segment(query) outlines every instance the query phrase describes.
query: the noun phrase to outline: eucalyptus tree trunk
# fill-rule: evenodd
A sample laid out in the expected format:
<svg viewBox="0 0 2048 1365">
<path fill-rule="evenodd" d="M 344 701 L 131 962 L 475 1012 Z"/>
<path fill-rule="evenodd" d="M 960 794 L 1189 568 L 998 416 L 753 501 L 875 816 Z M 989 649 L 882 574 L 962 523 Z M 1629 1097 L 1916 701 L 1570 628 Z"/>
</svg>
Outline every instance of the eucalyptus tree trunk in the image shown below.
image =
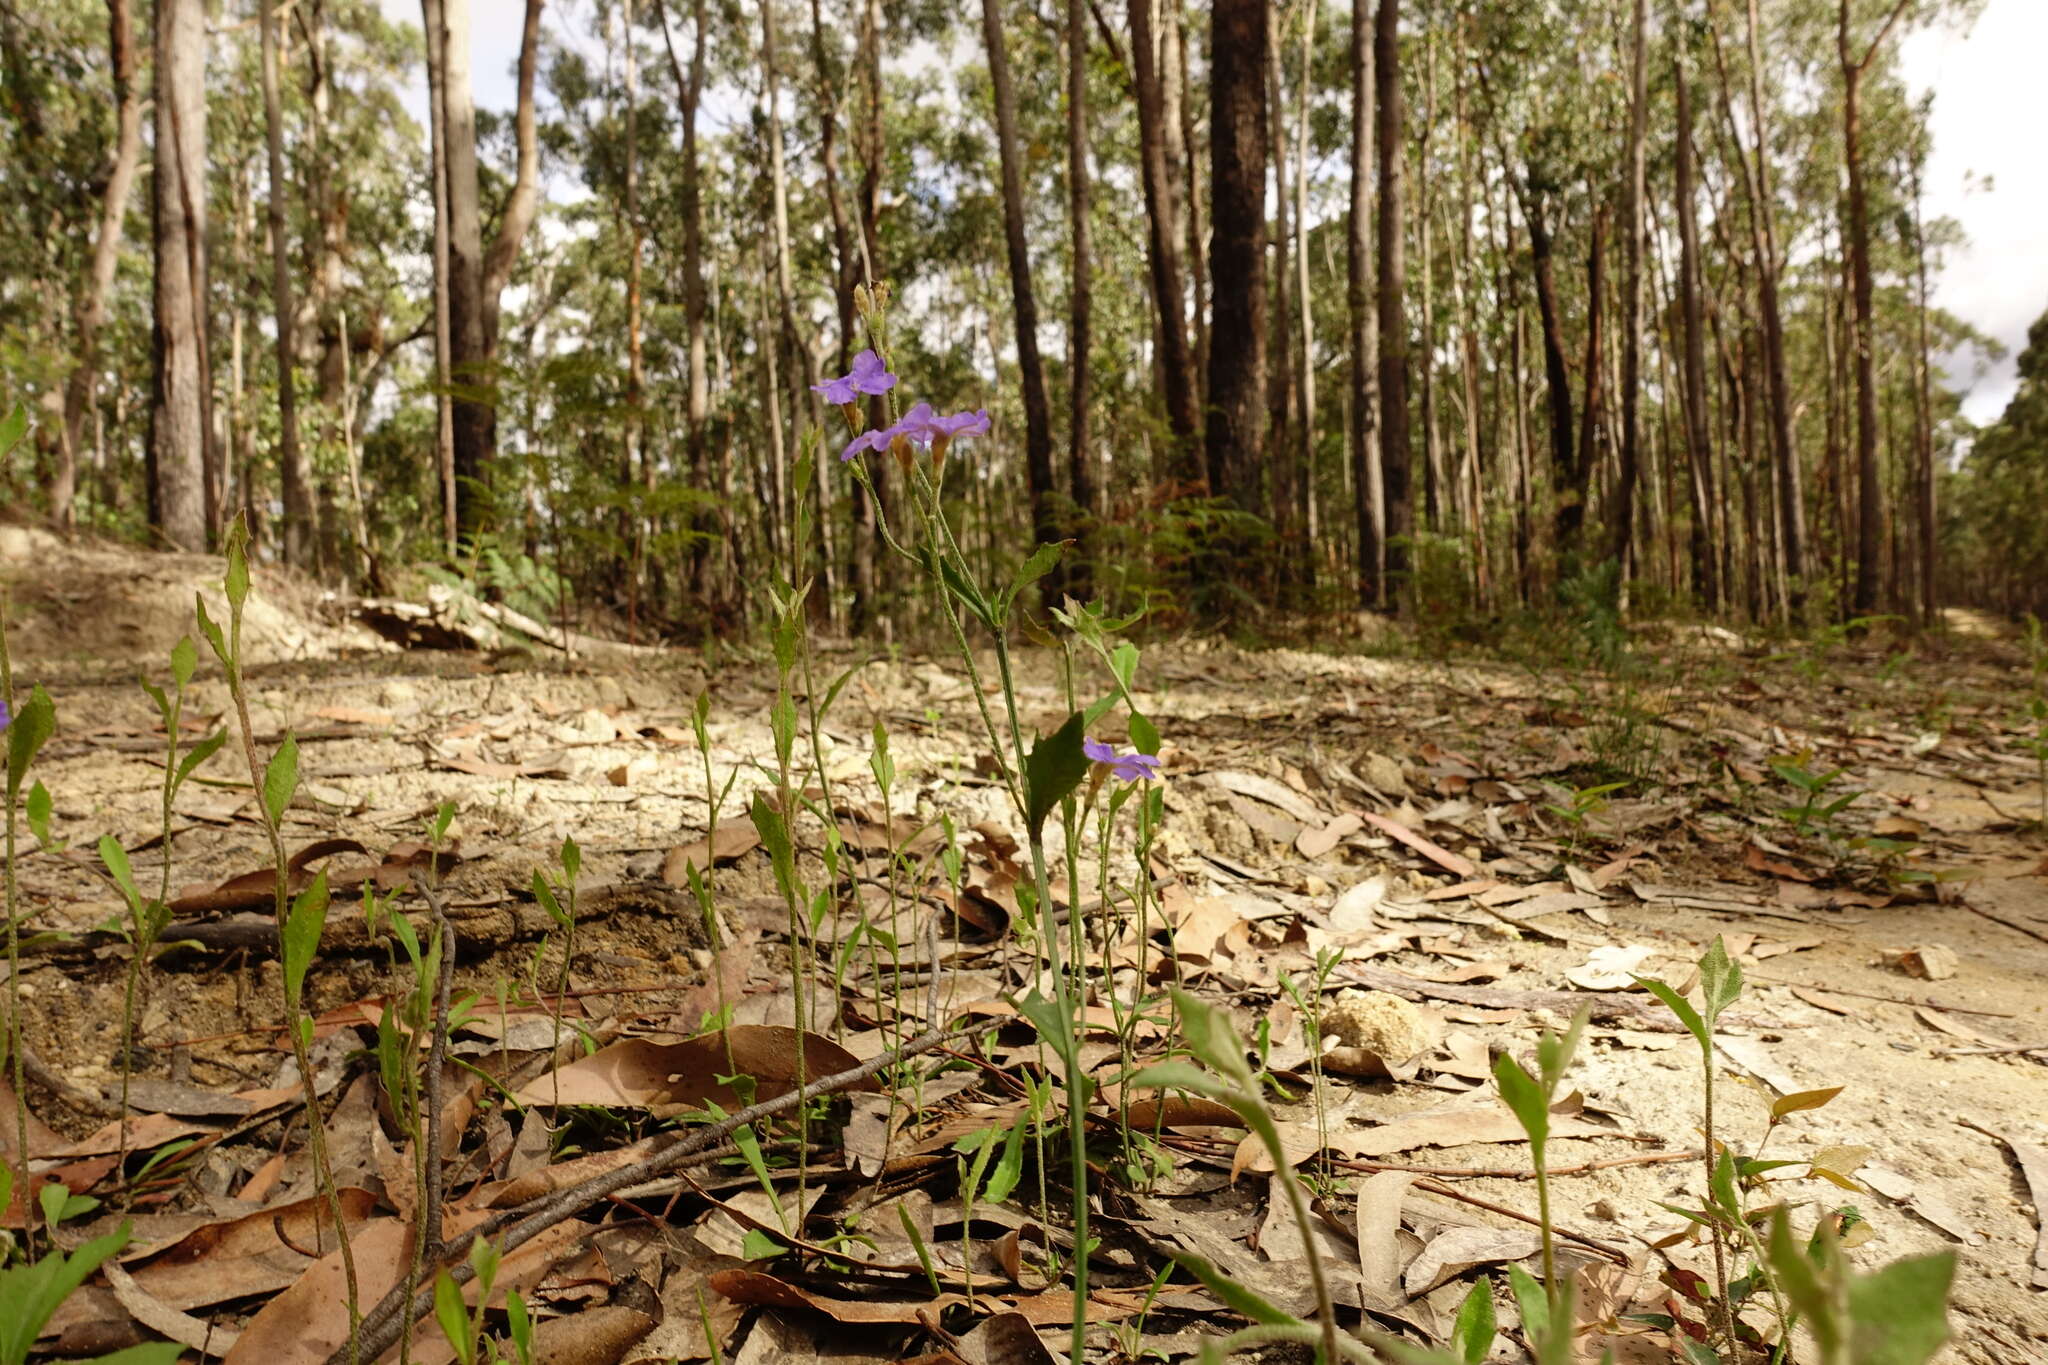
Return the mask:
<svg viewBox="0 0 2048 1365">
<path fill-rule="evenodd" d="M 1348 452 L 1353 478 L 1357 532 L 1355 569 L 1361 607 L 1371 608 L 1384 602 L 1385 512 L 1377 436 L 1378 408 L 1378 360 L 1369 275 L 1372 265 L 1370 233 L 1374 143 L 1373 46 L 1369 0 L 1352 0 L 1349 39 L 1351 90 L 1350 193 L 1347 236 L 1347 312 L 1350 359 L 1349 392 L 1352 411 Z"/>
<path fill-rule="evenodd" d="M 665 0 L 656 0 L 656 9 L 678 95 L 682 161 L 678 199 L 682 210 L 683 262 L 683 294 L 687 350 L 686 455 L 692 483 L 699 488 L 708 486 L 706 431 L 708 410 L 708 372 L 705 328 L 706 290 L 703 272 L 703 241 L 697 121 L 704 81 L 705 41 L 705 0 L 693 0 L 694 35 L 691 60 L 686 73 L 677 52 L 670 27 Z M 705 595 L 709 545 L 701 539 L 691 545 L 689 571 L 690 591 L 700 599 Z M 708 527 L 700 515 L 694 528 L 708 534 Z"/>
<path fill-rule="evenodd" d="M 1266 79 L 1267 24 L 1263 0 L 1215 0 L 1211 13 L 1211 133 L 1213 232 L 1210 248 L 1210 274 L 1213 291 L 1206 433 L 1206 463 L 1211 492 L 1254 514 L 1263 512 L 1259 478 L 1263 461 L 1266 353 L 1265 295 Z"/>
<path fill-rule="evenodd" d="M 285 563 L 305 567 L 312 564 L 316 542 L 314 489 L 310 463 L 299 441 L 295 374 L 295 313 L 291 282 L 279 65 L 279 48 L 276 11 L 270 0 L 259 0 L 262 88 L 265 112 L 268 185 L 267 210 L 271 255 L 279 427 L 278 458 L 283 503 L 282 552 Z"/>
<path fill-rule="evenodd" d="M 1095 491 L 1090 446 L 1092 279 L 1093 266 L 1089 226 L 1089 203 L 1086 0 L 1066 0 L 1068 195 L 1072 282 L 1069 303 L 1069 408 L 1068 459 L 1071 496 L 1080 519 L 1081 548 L 1068 566 L 1068 589 L 1080 598 L 1089 595 L 1090 579 L 1086 534 L 1089 521 L 1095 514 Z"/>
<path fill-rule="evenodd" d="M 1882 546 L 1883 508 L 1877 456 L 1877 423 L 1874 348 L 1874 287 L 1869 242 L 1868 205 L 1861 150 L 1861 82 L 1911 0 L 1898 0 L 1859 59 L 1853 55 L 1850 35 L 1852 0 L 1838 0 L 1837 49 L 1843 81 L 1843 151 L 1848 187 L 1848 258 L 1852 281 L 1854 364 L 1857 408 L 1858 540 L 1854 608 L 1860 616 L 1876 611 L 1883 568 Z"/>
<path fill-rule="evenodd" d="M 445 103 L 442 96 L 445 32 L 441 17 L 441 0 L 422 0 L 429 96 L 432 197 L 434 214 L 433 251 L 433 283 L 436 431 L 436 464 L 441 496 L 443 554 L 452 559 L 457 549 L 459 502 L 453 431 L 451 376 L 450 249 Z"/>
<path fill-rule="evenodd" d="M 1318 498 L 1315 464 L 1317 401 L 1314 350 L 1314 313 L 1309 264 L 1310 239 L 1308 212 L 1310 124 L 1310 98 L 1314 83 L 1313 55 L 1316 30 L 1316 0 L 1303 0 L 1299 81 L 1297 91 L 1295 168 L 1296 296 L 1299 301 L 1300 341 L 1296 464 L 1299 471 L 1300 513 L 1304 545 L 1301 573 L 1304 583 L 1312 589 L 1317 582 Z"/>
<path fill-rule="evenodd" d="M 1643 301 L 1642 248 L 1644 234 L 1645 150 L 1648 93 L 1647 82 L 1646 0 L 1634 0 L 1631 24 L 1631 104 L 1622 218 L 1624 233 L 1620 418 L 1620 462 L 1615 488 L 1609 553 L 1619 566 L 1624 582 L 1630 572 L 1637 490 L 1641 465 L 1639 403 Z"/>
<path fill-rule="evenodd" d="M 1404 115 L 1399 56 L 1399 0 L 1379 0 L 1375 29 L 1376 126 L 1379 185 L 1377 260 L 1380 395 L 1382 410 L 1380 441 L 1387 521 L 1387 576 L 1399 584 L 1409 569 L 1409 541 L 1414 529 L 1410 471 L 1412 462 L 1408 405 L 1409 362 L 1405 299 L 1406 278 L 1403 213 L 1405 169 Z"/>
<path fill-rule="evenodd" d="M 515 127 L 518 162 L 514 184 L 486 255 L 479 202 L 475 117 L 470 76 L 470 0 L 422 0 L 424 13 L 440 30 L 429 46 L 430 61 L 438 58 L 448 249 L 449 358 L 452 440 L 459 533 L 470 537 L 487 528 L 494 504 L 491 483 L 496 434 L 493 361 L 499 327 L 500 298 L 538 208 L 538 167 L 534 91 L 543 0 L 526 0 L 518 70 Z"/>
<path fill-rule="evenodd" d="M 1704 359 L 1704 329 L 1700 291 L 1700 251 L 1693 183 L 1692 107 L 1685 55 L 1676 52 L 1673 62 L 1677 104 L 1676 193 L 1680 239 L 1679 292 L 1681 300 L 1684 410 L 1692 508 L 1690 549 L 1695 580 L 1703 604 L 1709 612 L 1718 612 L 1723 604 L 1714 529 L 1717 508 Z"/>
<path fill-rule="evenodd" d="M 1188 454 L 1201 427 L 1184 311 L 1185 286 L 1181 257 L 1181 219 L 1178 184 L 1168 164 L 1167 139 L 1171 124 L 1164 105 L 1159 37 L 1154 22 L 1154 9 L 1160 0 L 1129 0 L 1134 90 L 1138 111 L 1140 171 L 1146 208 L 1148 261 L 1156 309 L 1166 415 L 1178 449 L 1173 465 L 1177 473 L 1189 473 Z"/>
<path fill-rule="evenodd" d="M 140 160 L 145 93 L 136 79 L 136 59 L 130 0 L 107 0 L 109 65 L 114 94 L 117 130 L 113 158 L 108 170 L 90 264 L 74 306 L 75 356 L 65 387 L 57 463 L 50 482 L 50 507 L 60 530 L 68 534 L 75 524 L 78 453 L 84 445 L 86 418 L 92 406 L 98 375 L 98 333 L 106 319 L 108 298 L 116 274 L 127 209 Z"/>
<path fill-rule="evenodd" d="M 983 27 L 990 70 L 1001 173 L 1006 245 L 1025 422 L 1025 468 L 1034 535 L 1040 544 L 1060 539 L 1054 507 L 1049 405 L 1037 338 L 1038 318 L 1023 212 L 1022 173 L 1017 139 L 1015 100 L 1006 51 L 1001 0 L 982 0 Z M 1058 580 L 1049 576 L 1044 591 L 1056 600 L 1059 590 Z"/>
<path fill-rule="evenodd" d="M 1297 455 L 1293 418 L 1297 395 L 1293 365 L 1293 297 L 1290 180 L 1287 161 L 1286 103 L 1282 55 L 1284 44 L 1282 7 L 1276 4 L 1267 8 L 1266 91 L 1266 145 L 1270 150 L 1274 228 L 1269 240 L 1271 256 L 1268 356 L 1266 465 L 1270 473 L 1268 495 L 1277 547 L 1273 565 L 1278 582 L 1290 589 L 1298 581 L 1297 562 L 1302 552 L 1297 500 L 1301 468 Z"/>
<path fill-rule="evenodd" d="M 1915 492 L 1919 599 L 1917 606 L 1922 626 L 1933 627 L 1938 615 L 1936 495 L 1935 462 L 1932 427 L 1931 354 L 1928 328 L 1929 303 L 1928 256 L 1920 181 L 1925 150 L 1916 148 L 1911 168 L 1916 296 L 1915 302 L 1916 350 Z"/>
<path fill-rule="evenodd" d="M 148 450 L 150 524 L 165 544 L 194 553 L 207 548 L 211 509 L 208 505 L 208 448 L 212 432 L 207 318 L 206 45 L 203 0 L 159 0 L 156 10 L 152 214 L 154 258 L 151 403 Z"/>
</svg>

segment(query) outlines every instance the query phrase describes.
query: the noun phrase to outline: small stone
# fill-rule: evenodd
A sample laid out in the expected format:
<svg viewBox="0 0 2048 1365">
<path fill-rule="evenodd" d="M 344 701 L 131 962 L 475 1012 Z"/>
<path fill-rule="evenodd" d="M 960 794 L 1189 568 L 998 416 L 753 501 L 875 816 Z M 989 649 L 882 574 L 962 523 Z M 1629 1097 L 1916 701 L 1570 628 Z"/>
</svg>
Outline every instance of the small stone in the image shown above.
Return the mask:
<svg viewBox="0 0 2048 1365">
<path fill-rule="evenodd" d="M 418 700 L 418 690 L 409 682 L 394 679 L 386 681 L 380 690 L 379 699 L 386 708 L 395 708 L 412 704 Z"/>
<path fill-rule="evenodd" d="M 1325 1038 L 1335 1038 L 1338 1046 L 1361 1048 L 1389 1063 L 1399 1065 L 1436 1045 L 1439 1031 L 1434 1021 L 1418 1007 L 1400 997 L 1381 991 L 1347 991 L 1321 1015 L 1321 1030 Z"/>
<path fill-rule="evenodd" d="M 557 729 L 557 737 L 564 743 L 607 743 L 617 737 L 617 728 L 612 719 L 601 710 L 591 709 L 578 712 L 566 719 Z"/>
</svg>

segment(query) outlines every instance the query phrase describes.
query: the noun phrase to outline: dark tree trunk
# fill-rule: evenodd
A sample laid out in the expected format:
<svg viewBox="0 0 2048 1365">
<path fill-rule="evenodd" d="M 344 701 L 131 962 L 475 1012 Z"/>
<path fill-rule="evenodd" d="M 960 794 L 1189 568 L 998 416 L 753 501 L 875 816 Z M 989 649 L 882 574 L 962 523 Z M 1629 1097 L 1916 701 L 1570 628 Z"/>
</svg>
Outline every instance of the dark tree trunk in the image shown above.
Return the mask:
<svg viewBox="0 0 2048 1365">
<path fill-rule="evenodd" d="M 1554 243 L 1546 225 L 1542 187 L 1532 187 L 1525 213 L 1531 244 L 1532 272 L 1535 283 L 1543 348 L 1551 440 L 1553 494 L 1558 500 L 1556 518 L 1560 552 L 1564 547 L 1565 524 L 1568 510 L 1572 513 L 1574 527 L 1584 511 L 1576 502 L 1576 491 L 1579 485 L 1573 433 L 1573 403 L 1555 284 Z"/>
<path fill-rule="evenodd" d="M 1378 358 L 1369 273 L 1373 267 L 1370 238 L 1373 161 L 1373 41 L 1367 0 L 1353 0 L 1350 27 L 1351 106 L 1350 195 L 1347 241 L 1347 311 L 1350 348 L 1350 397 L 1353 416 L 1349 436 L 1357 528 L 1357 576 L 1360 606 L 1370 608 L 1383 602 L 1385 517 L 1377 438 L 1378 412 Z"/>
<path fill-rule="evenodd" d="M 207 448 L 212 430 L 207 342 L 206 176 L 205 17 L 202 0 L 159 0 L 156 14 L 152 212 L 154 260 L 151 412 L 148 450 L 150 523 L 166 544 L 187 551 L 203 551 L 208 543 Z"/>
<path fill-rule="evenodd" d="M 1034 533 L 1040 544 L 1059 540 L 1054 506 L 1049 405 L 1037 339 L 1038 320 L 1023 212 L 1022 176 L 1016 129 L 1015 100 L 1007 59 L 1001 0 L 982 0 L 984 31 L 992 85 L 1003 194 L 1005 233 L 1026 431 L 1026 470 Z M 1049 582 L 1045 590 L 1057 597 L 1057 585 Z"/>
<path fill-rule="evenodd" d="M 1868 201 L 1861 156 L 1861 81 L 1910 0 L 1899 0 L 1859 60 L 1852 56 L 1850 36 L 1851 0 L 1838 0 L 1837 50 L 1844 82 L 1843 113 L 1843 152 L 1847 173 L 1849 226 L 1847 248 L 1852 284 L 1854 365 L 1857 403 L 1858 539 L 1854 608 L 1862 616 L 1877 610 L 1882 572 L 1883 507 L 1877 456 L 1877 420 L 1874 363 L 1874 287 L 1869 242 Z"/>
<path fill-rule="evenodd" d="M 1266 15 L 1263 0 L 1216 0 L 1211 13 L 1211 131 L 1213 231 L 1209 259 L 1213 294 L 1206 441 L 1207 471 L 1212 492 L 1255 514 L 1264 512 L 1259 495 L 1263 445 L 1266 350 L 1264 255 L 1266 166 Z"/>
<path fill-rule="evenodd" d="M 1167 158 L 1167 118 L 1164 106 L 1158 33 L 1152 16 L 1158 0 L 1130 0 L 1131 50 L 1140 135 L 1140 165 L 1147 220 L 1147 254 L 1159 323 L 1160 357 L 1167 418 L 1178 448 L 1172 466 L 1178 475 L 1194 475 L 1196 467 L 1191 454 L 1200 423 L 1184 311 L 1185 285 L 1181 259 L 1179 191 Z"/>
<path fill-rule="evenodd" d="M 1069 305 L 1069 407 L 1068 460 L 1071 497 L 1079 519 L 1076 535 L 1084 538 L 1096 508 L 1089 429 L 1092 304 L 1092 261 L 1089 225 L 1089 198 L 1087 86 L 1088 48 L 1085 0 L 1067 0 L 1066 27 L 1068 64 L 1067 89 L 1068 178 L 1072 284 Z M 1078 597 L 1089 596 L 1090 580 L 1087 544 L 1084 539 L 1067 564 L 1067 589 Z"/>
<path fill-rule="evenodd" d="M 1385 492 L 1388 577 L 1398 586 L 1407 572 L 1410 554 L 1408 542 L 1414 529 L 1410 473 L 1412 464 L 1408 406 L 1408 339 L 1405 315 L 1405 261 L 1402 199 L 1404 184 L 1403 106 L 1399 65 L 1399 0 L 1379 0 L 1375 32 L 1375 67 L 1379 189 L 1378 222 L 1378 314 L 1381 417 L 1380 438 L 1382 473 Z"/>
<path fill-rule="evenodd" d="M 1640 428 L 1638 391 L 1640 383 L 1643 299 L 1642 246 L 1644 233 L 1645 149 L 1647 106 L 1646 0 L 1634 0 L 1631 27 L 1631 119 L 1625 169 L 1623 224 L 1625 233 L 1623 266 L 1620 459 L 1615 488 L 1609 552 L 1625 578 L 1629 572 L 1640 464 Z"/>
<path fill-rule="evenodd" d="M 1685 58 L 1682 53 L 1674 57 L 1677 115 L 1676 190 L 1681 249 L 1680 288 L 1683 337 L 1684 410 L 1693 516 L 1690 547 L 1696 586 L 1706 610 L 1718 613 L 1722 604 L 1713 526 L 1717 508 L 1707 399 L 1698 233 L 1693 186 L 1692 110 Z"/>
</svg>

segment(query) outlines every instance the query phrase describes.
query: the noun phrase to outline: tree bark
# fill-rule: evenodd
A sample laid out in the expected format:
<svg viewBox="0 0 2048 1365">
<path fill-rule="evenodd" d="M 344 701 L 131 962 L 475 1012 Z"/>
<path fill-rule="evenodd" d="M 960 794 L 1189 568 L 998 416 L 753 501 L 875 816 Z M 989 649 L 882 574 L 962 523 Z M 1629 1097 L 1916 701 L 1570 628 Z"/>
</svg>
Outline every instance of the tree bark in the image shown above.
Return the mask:
<svg viewBox="0 0 2048 1365">
<path fill-rule="evenodd" d="M 1868 201 L 1861 156 L 1861 82 L 1910 0 L 1898 0 L 1860 58 L 1853 57 L 1850 38 L 1851 0 L 1838 0 L 1837 51 L 1844 83 L 1843 112 L 1843 151 L 1848 183 L 1848 253 L 1852 283 L 1854 364 L 1857 407 L 1858 543 L 1854 606 L 1860 616 L 1876 611 L 1883 567 L 1882 547 L 1883 508 L 1877 456 L 1877 420 L 1874 363 L 1874 286 L 1869 244 Z"/>
<path fill-rule="evenodd" d="M 1543 350 L 1551 442 L 1553 495 L 1557 500 L 1556 529 L 1562 551 L 1568 499 L 1576 513 L 1583 515 L 1575 500 L 1578 478 L 1573 429 L 1573 403 L 1555 281 L 1554 244 L 1544 212 L 1544 188 L 1532 184 L 1525 208 L 1526 226 L 1530 237 L 1532 270 L 1535 285 Z"/>
<path fill-rule="evenodd" d="M 115 100 L 117 133 L 113 159 L 108 171 L 91 263 L 74 306 L 75 358 L 65 389 L 57 464 L 50 485 L 51 512 L 60 530 L 68 534 L 75 524 L 78 454 L 84 443 L 86 418 L 92 404 L 98 376 L 98 334 L 106 319 L 107 301 L 117 271 L 128 202 L 140 161 L 144 94 L 136 79 L 136 62 L 130 0 L 107 0 L 110 72 Z"/>
<path fill-rule="evenodd" d="M 1685 426 L 1693 513 L 1690 546 L 1695 582 L 1703 605 L 1712 614 L 1723 606 L 1714 534 L 1716 503 L 1704 357 L 1704 326 L 1700 293 L 1700 254 L 1693 184 L 1692 108 L 1685 55 L 1678 51 L 1673 58 L 1677 108 L 1676 191 L 1681 250 L 1680 271 Z"/>
<path fill-rule="evenodd" d="M 295 375 L 295 311 L 291 286 L 283 131 L 276 8 L 269 0 L 258 0 L 268 180 L 267 216 L 271 253 L 279 431 L 278 454 L 283 510 L 281 545 L 284 562 L 305 568 L 313 563 L 316 513 L 311 465 L 299 440 Z"/>
<path fill-rule="evenodd" d="M 1634 0 L 1631 24 L 1631 105 L 1623 206 L 1624 258 L 1620 415 L 1621 419 L 1620 463 L 1615 488 L 1609 555 L 1616 561 L 1624 582 L 1629 574 L 1641 456 L 1639 406 L 1643 301 L 1642 248 L 1644 235 L 1645 147 L 1647 112 L 1647 24 L 1645 0 Z"/>
<path fill-rule="evenodd" d="M 1295 175 L 1296 290 L 1300 335 L 1296 465 L 1299 483 L 1299 516 L 1303 534 L 1303 552 L 1300 571 L 1303 582 L 1312 589 L 1317 582 L 1318 504 L 1315 463 L 1317 403 L 1314 351 L 1314 313 L 1309 263 L 1310 239 L 1308 211 L 1311 94 L 1314 86 L 1313 62 L 1316 30 L 1316 0 L 1304 0 L 1296 122 Z"/>
<path fill-rule="evenodd" d="M 1071 286 L 1069 304 L 1069 405 L 1068 460 L 1071 497 L 1078 516 L 1079 551 L 1064 566 L 1066 588 L 1080 598 L 1090 595 L 1087 529 L 1096 512 L 1089 423 L 1091 395 L 1092 259 L 1089 217 L 1088 121 L 1086 0 L 1067 0 L 1066 27 L 1067 57 L 1068 200 L 1071 246 Z"/>
<path fill-rule="evenodd" d="M 1293 419 L 1297 396 L 1293 364 L 1293 315 L 1294 311 L 1291 208 L 1283 53 L 1282 8 L 1276 4 L 1268 6 L 1266 67 L 1267 113 L 1266 143 L 1271 164 L 1271 198 L 1275 209 L 1270 254 L 1266 464 L 1269 474 L 1267 493 L 1276 545 L 1273 565 L 1277 582 L 1289 591 L 1298 580 L 1302 551 L 1297 500 L 1301 469 L 1296 450 Z"/>
<path fill-rule="evenodd" d="M 983 25 L 991 78 L 1001 173 L 1005 232 L 1026 432 L 1026 475 L 1034 532 L 1039 544 L 1059 540 L 1057 521 L 1052 503 L 1053 482 L 1049 406 L 1037 338 L 1038 320 L 1023 213 L 1022 175 L 1017 141 L 1015 99 L 1007 58 L 1001 0 L 982 0 Z"/>
<path fill-rule="evenodd" d="M 1213 303 L 1205 454 L 1211 492 L 1256 515 L 1264 512 L 1259 493 L 1264 444 L 1266 309 L 1264 265 L 1266 153 L 1266 21 L 1264 0 L 1216 0 L 1211 15 L 1211 138 L 1213 230 L 1209 256 Z"/>
<path fill-rule="evenodd" d="M 1577 455 L 1568 488 L 1563 491 L 1556 513 L 1556 538 L 1561 561 L 1568 561 L 1579 547 L 1585 519 L 1593 469 L 1597 463 L 1604 401 L 1603 364 L 1605 269 L 1608 204 L 1597 204 L 1590 227 L 1587 263 L 1586 335 L 1582 369 L 1584 384 Z"/>
<path fill-rule="evenodd" d="M 1378 353 L 1369 275 L 1372 265 L 1370 234 L 1373 167 L 1374 83 L 1370 0 L 1352 0 L 1349 49 L 1351 76 L 1350 196 L 1347 238 L 1347 311 L 1350 358 L 1349 381 L 1353 416 L 1349 436 L 1349 457 L 1352 471 L 1357 537 L 1355 567 L 1360 607 L 1370 608 L 1383 603 L 1385 516 L 1377 437 Z"/>
<path fill-rule="evenodd" d="M 1380 0 L 1376 18 L 1374 48 L 1379 189 L 1377 258 L 1379 355 L 1381 416 L 1380 440 L 1387 523 L 1387 575 L 1398 587 L 1408 571 L 1414 526 L 1410 478 L 1411 462 L 1408 403 L 1408 339 L 1405 312 L 1405 262 L 1402 200 L 1405 180 L 1404 116 L 1399 63 L 1399 0 Z"/>
<path fill-rule="evenodd" d="M 1160 354 L 1167 419 L 1180 452 L 1172 464 L 1180 474 L 1191 473 L 1187 457 L 1200 427 L 1184 311 L 1185 286 L 1180 254 L 1181 220 L 1177 185 L 1168 164 L 1166 143 L 1168 123 L 1164 107 L 1158 36 L 1152 17 L 1157 0 L 1129 0 L 1133 77 L 1140 134 L 1140 164 L 1147 223 L 1147 254 L 1159 322 Z"/>
<path fill-rule="evenodd" d="M 527 0 L 518 70 L 518 94 L 514 129 L 519 153 L 515 182 L 486 257 L 482 236 L 474 110 L 470 77 L 470 0 L 423 0 L 423 5 L 439 9 L 440 92 L 448 216 L 451 418 L 460 535 L 473 536 L 487 528 L 493 513 L 492 464 L 495 453 L 495 383 L 492 368 L 499 323 L 500 298 L 538 205 L 538 161 L 533 94 L 543 0 Z"/>
<path fill-rule="evenodd" d="M 1938 618 L 1936 492 L 1935 459 L 1932 428 L 1931 355 L 1928 326 L 1929 303 L 1928 252 L 1923 215 L 1921 178 L 1925 147 L 1916 148 L 1911 168 L 1916 286 L 1916 450 L 1915 487 L 1919 600 L 1917 605 L 1922 626 L 1932 628 Z"/>
<path fill-rule="evenodd" d="M 155 138 L 152 208 L 155 273 L 153 290 L 152 397 L 148 453 L 151 526 L 170 547 L 196 552 L 206 548 L 209 518 L 206 497 L 207 447 L 212 429 L 207 354 L 205 18 L 203 0 L 159 0 L 156 17 Z"/>
<path fill-rule="evenodd" d="M 441 0 L 422 0 L 429 94 L 432 194 L 434 216 L 433 267 L 436 428 L 436 464 L 441 496 L 443 553 L 452 560 L 457 549 L 459 495 L 454 448 L 451 375 L 450 249 L 445 104 L 441 91 L 446 37 L 441 16 Z"/>
<path fill-rule="evenodd" d="M 665 0 L 656 0 L 656 9 L 678 95 L 682 156 L 679 195 L 683 221 L 683 291 L 687 351 L 686 458 L 693 486 L 705 487 L 708 479 L 706 433 L 708 409 L 708 372 L 705 330 L 706 292 L 702 262 L 702 218 L 697 130 L 697 117 L 704 81 L 705 35 L 705 0 L 693 0 L 694 35 L 691 62 L 686 73 L 678 55 L 670 27 Z M 697 539 L 691 546 L 689 574 L 691 592 L 701 599 L 707 587 L 708 545 Z M 705 530 L 700 516 L 692 529 Z"/>
</svg>

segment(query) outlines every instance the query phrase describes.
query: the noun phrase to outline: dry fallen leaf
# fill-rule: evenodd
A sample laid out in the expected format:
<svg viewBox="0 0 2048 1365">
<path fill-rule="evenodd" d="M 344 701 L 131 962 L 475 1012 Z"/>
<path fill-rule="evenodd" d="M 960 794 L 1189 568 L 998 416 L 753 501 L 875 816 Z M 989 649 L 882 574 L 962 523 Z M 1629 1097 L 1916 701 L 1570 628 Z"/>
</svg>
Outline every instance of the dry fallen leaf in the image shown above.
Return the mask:
<svg viewBox="0 0 2048 1365">
<path fill-rule="evenodd" d="M 1592 950 L 1584 964 L 1567 969 L 1564 974 L 1569 981 L 1582 989 L 1594 991 L 1622 990 L 1631 988 L 1644 963 L 1659 950 L 1652 945 L 1603 945 Z"/>
<path fill-rule="evenodd" d="M 793 1028 L 777 1025 L 737 1025 L 725 1031 L 671 1044 L 638 1037 L 622 1040 L 532 1081 L 514 1095 L 523 1104 L 641 1107 L 662 1118 L 703 1108 L 708 1099 L 729 1112 L 794 1090 L 799 1074 L 815 1079 L 859 1066 L 859 1059 L 829 1039 L 809 1032 L 801 1035 Z M 748 1076 L 756 1082 L 752 1099 L 747 1101 L 717 1077 Z M 870 1077 L 852 1089 L 878 1092 L 880 1085 Z"/>
</svg>

